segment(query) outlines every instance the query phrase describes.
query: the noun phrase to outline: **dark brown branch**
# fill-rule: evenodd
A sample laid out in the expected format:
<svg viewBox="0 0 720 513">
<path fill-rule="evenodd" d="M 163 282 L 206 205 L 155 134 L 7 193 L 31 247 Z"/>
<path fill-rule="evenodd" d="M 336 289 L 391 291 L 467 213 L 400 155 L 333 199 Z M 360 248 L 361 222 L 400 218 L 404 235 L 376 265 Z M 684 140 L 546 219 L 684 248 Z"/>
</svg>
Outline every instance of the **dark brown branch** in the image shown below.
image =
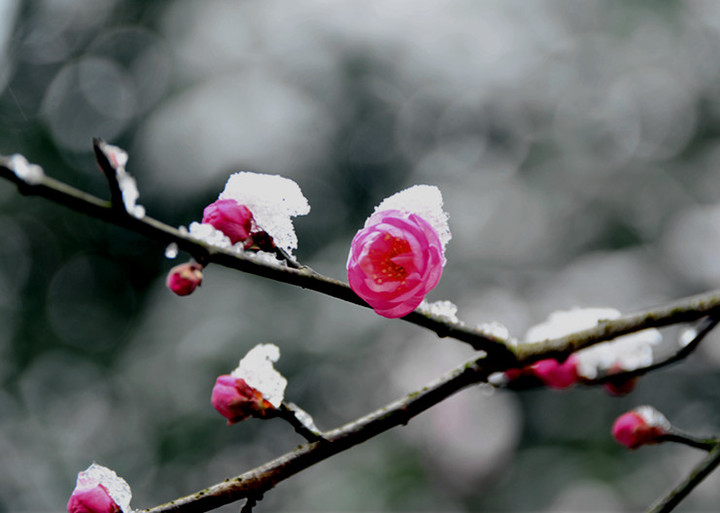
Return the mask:
<svg viewBox="0 0 720 513">
<path fill-rule="evenodd" d="M 97 219 L 134 231 L 163 244 L 176 243 L 179 249 L 188 253 L 203 266 L 213 263 L 273 280 L 312 290 L 338 299 L 369 308 L 345 283 L 322 275 L 306 267 L 294 268 L 279 264 L 275 265 L 254 257 L 251 253 L 239 253 L 212 246 L 148 216 L 141 219 L 127 214 L 123 209 L 113 208 L 110 202 L 100 199 L 46 176 L 38 184 L 29 184 L 18 177 L 10 166 L 10 159 L 0 156 L 0 176 L 16 184 L 22 194 L 40 196 Z M 503 356 L 512 362 L 512 354 L 506 347 L 504 340 L 472 329 L 464 325 L 450 323 L 436 317 L 415 311 L 404 317 L 403 320 L 432 330 L 441 337 L 451 337 L 469 344 L 476 349 Z"/>
<path fill-rule="evenodd" d="M 691 472 L 687 477 L 655 505 L 648 510 L 649 513 L 667 513 L 671 511 L 698 485 L 711 473 L 714 471 L 720 462 L 720 444 L 716 444 L 710 452 Z"/>
<path fill-rule="evenodd" d="M 146 513 L 195 513 L 204 512 L 247 497 L 255 497 L 266 492 L 280 482 L 315 464 L 361 443 L 396 426 L 407 423 L 412 418 L 467 386 L 486 380 L 489 370 L 480 359 L 470 361 L 427 385 L 420 390 L 344 426 L 322 434 L 324 440 L 310 443 L 252 470 L 185 497 L 145 510 Z"/>
<path fill-rule="evenodd" d="M 626 315 L 616 319 L 599 322 L 597 326 L 586 330 L 576 332 L 566 336 L 530 344 L 520 344 L 513 350 L 519 363 L 523 366 L 548 357 L 563 358 L 578 350 L 600 342 L 611 340 L 620 336 L 650 328 L 660 328 L 674 324 L 691 322 L 706 316 L 720 313 L 720 291 L 716 290 L 707 293 L 689 297 L 661 306 L 638 313 Z"/>
</svg>

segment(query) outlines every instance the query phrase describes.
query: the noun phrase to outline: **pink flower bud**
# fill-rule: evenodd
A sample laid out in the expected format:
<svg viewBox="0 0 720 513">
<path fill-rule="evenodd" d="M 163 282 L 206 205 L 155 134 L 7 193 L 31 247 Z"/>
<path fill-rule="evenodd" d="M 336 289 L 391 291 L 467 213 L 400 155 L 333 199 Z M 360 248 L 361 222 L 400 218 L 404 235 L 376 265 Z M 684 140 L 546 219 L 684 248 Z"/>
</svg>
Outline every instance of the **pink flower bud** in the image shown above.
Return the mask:
<svg viewBox="0 0 720 513">
<path fill-rule="evenodd" d="M 668 432 L 670 425 L 666 418 L 659 412 L 653 408 L 648 406 L 642 406 L 624 414 L 617 418 L 612 428 L 612 434 L 617 441 L 630 449 L 634 449 L 646 444 L 659 443 L 660 437 Z"/>
<path fill-rule="evenodd" d="M 577 360 L 575 355 L 570 355 L 562 364 L 553 358 L 541 360 L 531 365 L 532 372 L 547 386 L 554 389 L 562 389 L 567 388 L 574 384 L 578 380 L 577 365 Z"/>
<path fill-rule="evenodd" d="M 637 383 L 637 378 L 632 378 L 621 381 L 617 380 L 604 383 L 604 388 L 608 394 L 615 396 L 624 396 L 630 394 L 634 390 Z"/>
<path fill-rule="evenodd" d="M 120 513 L 120 508 L 109 495 L 108 491 L 101 483 L 89 489 L 73 492 L 67 504 L 67 511 L 70 513 Z"/>
<path fill-rule="evenodd" d="M 110 469 L 94 463 L 89 468 L 78 474 L 76 486 L 67 504 L 67 513 L 113 513 L 126 512 L 130 510 L 129 504 L 131 497 L 130 487 L 125 480 L 119 477 Z"/>
<path fill-rule="evenodd" d="M 191 294 L 197 287 L 201 285 L 203 276 L 201 271 L 202 267 L 199 263 L 190 262 L 178 265 L 171 269 L 167 277 L 166 284 L 171 291 L 180 296 L 185 296 Z"/>
<path fill-rule="evenodd" d="M 229 237 L 233 244 L 246 241 L 250 236 L 253 223 L 253 215 L 249 209 L 245 206 L 232 199 L 220 199 L 204 208 L 202 223 L 209 224 Z"/>
<path fill-rule="evenodd" d="M 419 306 L 427 293 L 436 286 L 440 279 L 444 264 L 443 246 L 437 233 L 431 224 L 418 215 L 394 210 L 378 211 L 368 219 L 364 228 L 357 232 L 352 242 L 347 264 L 349 284 L 353 291 L 370 305 L 380 315 L 390 318 L 405 316 Z"/>
<path fill-rule="evenodd" d="M 228 424 L 234 424 L 252 416 L 263 417 L 266 410 L 275 408 L 263 396 L 261 392 L 247 385 L 244 379 L 234 377 L 230 375 L 221 375 L 217 379 L 212 392 L 211 403 L 219 413 L 228 419 Z"/>
</svg>

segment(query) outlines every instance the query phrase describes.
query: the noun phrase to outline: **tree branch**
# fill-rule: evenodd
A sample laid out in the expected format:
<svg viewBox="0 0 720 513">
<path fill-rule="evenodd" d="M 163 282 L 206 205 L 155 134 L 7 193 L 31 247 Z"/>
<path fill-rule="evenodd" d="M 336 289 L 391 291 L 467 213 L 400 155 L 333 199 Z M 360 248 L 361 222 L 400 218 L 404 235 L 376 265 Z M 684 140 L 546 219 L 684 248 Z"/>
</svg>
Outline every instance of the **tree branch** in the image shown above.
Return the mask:
<svg viewBox="0 0 720 513">
<path fill-rule="evenodd" d="M 483 357 L 468 362 L 428 384 L 420 390 L 392 403 L 346 425 L 321 434 L 324 439 L 310 443 L 252 470 L 185 497 L 145 510 L 145 513 L 197 513 L 204 512 L 247 497 L 258 497 L 282 481 L 315 464 L 363 442 L 400 424 L 406 424 L 412 418 L 467 386 L 486 380 L 489 370 L 484 364 Z"/>
<path fill-rule="evenodd" d="M 105 201 L 46 176 L 36 183 L 29 183 L 19 177 L 11 166 L 11 159 L 0 155 L 0 176 L 16 184 L 21 194 L 40 196 L 84 214 L 138 233 L 162 244 L 174 243 L 182 250 L 190 254 L 203 266 L 213 263 L 273 280 L 316 291 L 334 298 L 369 308 L 345 283 L 322 275 L 304 266 L 297 269 L 278 264 L 269 263 L 248 252 L 239 253 L 210 245 L 148 216 L 138 218 L 130 215 L 122 209 L 114 208 L 110 201 Z M 511 361 L 513 357 L 504 340 L 468 327 L 461 323 L 451 323 L 434 316 L 416 311 L 404 317 L 405 321 L 427 328 L 441 337 L 451 337 L 469 344 L 476 349 L 500 355 Z"/>
<path fill-rule="evenodd" d="M 687 477 L 655 505 L 648 510 L 648 513 L 667 513 L 671 511 L 698 485 L 720 464 L 720 444 L 716 444 L 710 452 L 692 471 Z"/>
</svg>

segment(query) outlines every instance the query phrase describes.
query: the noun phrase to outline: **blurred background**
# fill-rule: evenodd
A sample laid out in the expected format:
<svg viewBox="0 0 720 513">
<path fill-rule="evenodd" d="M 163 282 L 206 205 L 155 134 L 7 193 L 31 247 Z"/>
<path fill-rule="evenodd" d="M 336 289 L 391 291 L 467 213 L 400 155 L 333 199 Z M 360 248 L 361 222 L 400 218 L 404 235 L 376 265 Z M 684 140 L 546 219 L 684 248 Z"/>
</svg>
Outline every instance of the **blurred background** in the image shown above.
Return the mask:
<svg viewBox="0 0 720 513">
<path fill-rule="evenodd" d="M 546 2 L 449 0 L 244 1 L 0 0 L 0 154 L 22 153 L 54 177 L 104 198 L 109 194 L 91 155 L 91 137 L 99 136 L 130 151 L 128 170 L 136 177 L 147 214 L 173 225 L 189 225 L 222 189 L 229 174 L 241 170 L 282 174 L 298 182 L 313 208 L 309 216 L 296 219 L 300 261 L 342 280 L 349 242 L 373 207 L 388 195 L 413 184 L 429 183 L 442 189 L 453 232 L 443 278 L 428 300 L 452 299 L 466 323 L 500 321 L 518 338 L 554 310 L 589 305 L 633 311 L 720 286 L 720 4 L 713 1 Z M 21 196 L 12 184 L 0 182 L 0 512 L 63 512 L 77 473 L 94 461 L 112 468 L 131 483 L 136 509 L 153 506 L 238 474 L 296 447 L 302 440 L 282 421 L 249 421 L 227 428 L 208 400 L 216 375 L 229 372 L 254 344 L 274 341 L 283 351 L 277 367 L 289 378 L 286 397 L 311 412 L 322 429 L 338 426 L 411 391 L 471 356 L 468 347 L 313 293 L 216 267 L 207 268 L 203 287 L 185 299 L 164 289 L 165 274 L 172 265 L 160 244 L 36 198 Z M 720 344 L 716 333 L 686 363 L 645 377 L 631 395 L 619 399 L 594 389 L 516 392 L 469 389 L 409 423 L 283 482 L 258 505 L 257 511 L 514 511 L 595 512 L 642 510 L 682 478 L 703 455 L 685 447 L 661 446 L 630 452 L 615 443 L 608 432 L 616 415 L 645 402 L 663 411 L 677 426 L 701 434 L 720 434 Z M 684 511 L 715 511 L 720 497 L 718 475 L 707 480 L 687 501 Z M 663 331 L 669 348 L 677 343 L 677 330 Z"/>
</svg>

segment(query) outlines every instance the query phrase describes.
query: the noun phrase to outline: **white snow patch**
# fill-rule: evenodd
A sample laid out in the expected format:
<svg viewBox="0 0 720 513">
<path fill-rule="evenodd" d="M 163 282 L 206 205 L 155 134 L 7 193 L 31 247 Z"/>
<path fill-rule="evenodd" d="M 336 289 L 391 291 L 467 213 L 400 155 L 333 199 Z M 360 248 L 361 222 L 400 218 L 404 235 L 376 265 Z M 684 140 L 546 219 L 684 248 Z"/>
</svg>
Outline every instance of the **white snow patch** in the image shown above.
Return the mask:
<svg viewBox="0 0 720 513">
<path fill-rule="evenodd" d="M 125 169 L 129 158 L 127 152 L 116 146 L 104 143 L 100 146 L 102 150 L 113 165 L 116 175 L 116 179 L 121 192 L 125 209 L 129 214 L 141 220 L 145 215 L 145 208 L 137 203 L 139 196 L 136 180 Z"/>
<path fill-rule="evenodd" d="M 516 341 L 511 336 L 508 328 L 503 324 L 496 321 L 492 321 L 479 324 L 476 326 L 476 330 L 482 333 L 495 338 L 501 339 L 515 345 Z"/>
<path fill-rule="evenodd" d="M 242 379 L 251 387 L 262 393 L 263 397 L 276 408 L 280 406 L 284 397 L 284 392 L 287 385 L 287 379 L 274 369 L 273 363 L 279 359 L 280 353 L 279 348 L 273 344 L 259 344 L 249 351 L 244 358 L 240 360 L 238 367 L 230 375 Z"/>
<path fill-rule="evenodd" d="M 663 414 L 653 407 L 648 405 L 644 405 L 635 408 L 633 411 L 642 417 L 646 421 L 648 425 L 662 428 L 666 431 L 670 430 L 672 426 L 668 419 Z"/>
<path fill-rule="evenodd" d="M 416 185 L 399 192 L 385 199 L 376 207 L 374 213 L 386 210 L 398 210 L 402 212 L 412 213 L 421 217 L 431 225 L 437 233 L 443 246 L 443 253 L 448 242 L 452 238 L 448 222 L 448 215 L 443 209 L 443 201 L 441 192 L 436 186 L 426 185 Z"/>
<path fill-rule="evenodd" d="M 228 249 L 232 247 L 231 239 L 221 231 L 210 224 L 192 222 L 189 226 L 188 234 L 195 239 L 220 248 Z"/>
<path fill-rule="evenodd" d="M 129 507 L 132 494 L 130 487 L 126 481 L 109 468 L 93 463 L 86 470 L 79 473 L 78 475 L 75 489 L 80 491 L 92 489 L 99 485 L 103 485 L 107 490 L 110 497 L 121 509 L 123 513 L 131 513 L 130 505 Z"/>
<path fill-rule="evenodd" d="M 436 301 L 431 303 L 423 300 L 418 307 L 418 309 L 421 313 L 437 317 L 446 322 L 453 323 L 458 323 L 459 321 L 456 315 L 458 308 L 455 304 L 447 300 Z"/>
<path fill-rule="evenodd" d="M 271 175 L 248 172 L 238 172 L 230 176 L 223 191 L 218 199 L 232 199 L 245 206 L 252 212 L 256 225 L 271 236 L 275 244 L 291 255 L 293 250 L 297 248 L 297 237 L 295 233 L 291 218 L 296 216 L 309 214 L 310 207 L 299 186 L 293 180 L 277 175 Z"/>
<path fill-rule="evenodd" d="M 580 350 L 576 354 L 579 374 L 587 379 L 596 379 L 599 372 L 618 371 L 630 371 L 651 365 L 653 361 L 653 347 L 662 341 L 662 335 L 657 329 L 651 328 L 627 335 Z M 530 328 L 525 337 L 526 343 L 539 342 L 568 335 L 578 331 L 593 328 L 602 320 L 610 320 L 620 317 L 620 312 L 612 308 L 575 308 L 571 310 L 553 312 L 545 322 Z"/>
<path fill-rule="evenodd" d="M 36 185 L 42 182 L 45 175 L 43 170 L 38 164 L 30 164 L 26 158 L 19 154 L 15 154 L 10 157 L 10 168 L 15 172 L 16 176 L 31 185 Z"/>
</svg>

